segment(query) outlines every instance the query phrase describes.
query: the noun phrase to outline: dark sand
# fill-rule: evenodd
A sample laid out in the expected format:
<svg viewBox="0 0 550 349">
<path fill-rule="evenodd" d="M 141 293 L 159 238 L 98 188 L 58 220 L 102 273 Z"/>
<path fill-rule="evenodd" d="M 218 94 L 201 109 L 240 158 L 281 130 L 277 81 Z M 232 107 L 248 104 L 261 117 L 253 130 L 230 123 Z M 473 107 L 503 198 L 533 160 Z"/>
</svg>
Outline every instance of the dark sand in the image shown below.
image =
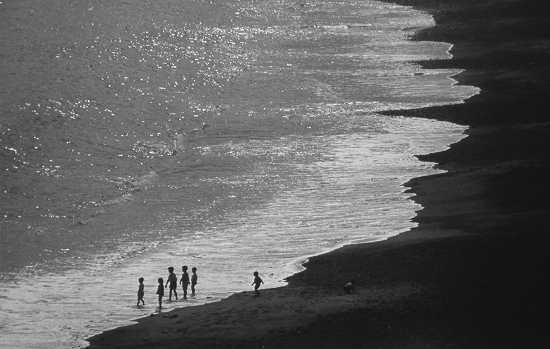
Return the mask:
<svg viewBox="0 0 550 349">
<path fill-rule="evenodd" d="M 455 60 L 425 62 L 426 67 L 456 67 L 468 70 L 457 77 L 460 82 L 482 88 L 482 93 L 464 104 L 411 111 L 405 114 L 440 119 L 470 125 L 469 137 L 445 152 L 421 157 L 438 163 L 449 173 L 412 180 L 408 185 L 425 208 L 416 219 L 420 224 L 418 228 L 384 242 L 351 246 L 312 259 L 307 265 L 307 270 L 290 278 L 289 287 L 263 291 L 259 298 L 242 292 L 221 302 L 198 307 L 182 309 L 140 320 L 139 324 L 110 331 L 91 339 L 91 348 L 428 348 L 517 348 L 540 347 L 550 339 L 547 323 L 549 289 L 543 284 L 548 266 L 550 167 L 545 157 L 550 141 L 550 115 L 546 104 L 550 101 L 550 4 L 526 0 L 464 0 L 416 1 L 396 0 L 402 4 L 415 5 L 434 14 L 438 26 L 418 33 L 416 39 L 453 42 Z M 359 287 L 354 295 L 344 295 L 341 285 L 353 278 Z"/>
</svg>

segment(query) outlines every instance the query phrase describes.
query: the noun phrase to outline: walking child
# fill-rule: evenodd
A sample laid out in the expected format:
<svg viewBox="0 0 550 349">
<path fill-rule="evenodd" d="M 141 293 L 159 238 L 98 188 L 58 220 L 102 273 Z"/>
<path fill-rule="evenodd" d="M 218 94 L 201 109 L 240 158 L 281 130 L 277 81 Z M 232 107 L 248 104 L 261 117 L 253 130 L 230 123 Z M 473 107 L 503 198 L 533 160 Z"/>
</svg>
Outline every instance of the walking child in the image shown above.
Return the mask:
<svg viewBox="0 0 550 349">
<path fill-rule="evenodd" d="M 170 285 L 169 292 L 169 301 L 171 301 L 172 296 L 172 292 L 174 293 L 176 301 L 178 299 L 177 294 L 177 278 L 173 267 L 169 267 L 168 269 L 169 273 L 165 288 L 169 285 Z"/>
<path fill-rule="evenodd" d="M 259 273 L 256 271 L 252 274 L 254 275 L 254 279 L 252 285 L 254 285 L 254 291 L 256 296 L 260 295 L 258 290 L 260 286 L 263 282 L 263 280 L 259 277 Z"/>
<path fill-rule="evenodd" d="M 191 284 L 192 296 L 195 296 L 195 287 L 198 282 L 197 269 L 196 267 L 193 267 L 192 270 Z"/>
<path fill-rule="evenodd" d="M 182 275 L 180 281 L 181 286 L 182 284 L 183 292 L 183 298 L 186 299 L 187 299 L 187 292 L 190 281 L 189 276 L 187 271 L 188 267 L 186 266 L 182 266 Z"/>
<path fill-rule="evenodd" d="M 144 283 L 143 285 L 144 279 L 145 278 L 141 277 L 138 279 L 139 285 L 137 295 L 137 307 L 141 306 L 140 305 L 140 301 L 141 301 L 142 305 L 145 305 L 144 300 Z"/>
<path fill-rule="evenodd" d="M 159 312 L 162 307 L 162 299 L 164 295 L 163 278 L 159 278 L 158 281 L 158 285 L 156 294 L 158 295 L 159 308 Z"/>
</svg>

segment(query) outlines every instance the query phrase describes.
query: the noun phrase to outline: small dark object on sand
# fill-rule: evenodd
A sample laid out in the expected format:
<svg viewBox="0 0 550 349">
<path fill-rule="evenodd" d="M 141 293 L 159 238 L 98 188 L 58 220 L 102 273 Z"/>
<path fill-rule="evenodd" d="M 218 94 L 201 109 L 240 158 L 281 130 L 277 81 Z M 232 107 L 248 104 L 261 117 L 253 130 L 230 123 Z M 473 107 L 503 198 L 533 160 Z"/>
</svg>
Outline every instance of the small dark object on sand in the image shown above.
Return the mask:
<svg viewBox="0 0 550 349">
<path fill-rule="evenodd" d="M 343 287 L 345 292 L 348 294 L 350 294 L 354 292 L 354 285 L 353 281 L 349 281 L 345 283 Z"/>
</svg>

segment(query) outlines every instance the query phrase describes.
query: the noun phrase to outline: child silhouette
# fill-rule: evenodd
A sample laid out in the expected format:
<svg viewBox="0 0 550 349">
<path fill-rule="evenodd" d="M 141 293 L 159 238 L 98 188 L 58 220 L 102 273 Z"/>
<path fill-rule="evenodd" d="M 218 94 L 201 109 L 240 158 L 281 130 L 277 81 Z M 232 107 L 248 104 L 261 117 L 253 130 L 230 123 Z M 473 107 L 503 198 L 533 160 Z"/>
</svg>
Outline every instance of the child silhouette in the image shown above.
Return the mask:
<svg viewBox="0 0 550 349">
<path fill-rule="evenodd" d="M 158 285 L 156 294 L 158 295 L 159 308 L 159 312 L 162 307 L 162 299 L 164 295 L 163 278 L 159 278 L 158 281 Z"/>
<path fill-rule="evenodd" d="M 172 296 L 172 292 L 174 293 L 176 301 L 178 299 L 177 294 L 177 278 L 173 267 L 168 267 L 169 275 L 166 283 L 165 288 L 169 285 L 170 285 L 169 292 L 169 301 L 171 301 Z"/>
<path fill-rule="evenodd" d="M 145 278 L 141 277 L 138 279 L 139 285 L 137 295 L 137 304 L 138 308 L 140 306 L 140 302 L 144 305 L 144 284 L 143 285 L 144 279 Z"/>
<path fill-rule="evenodd" d="M 196 267 L 193 267 L 192 270 L 191 284 L 192 296 L 195 296 L 195 287 L 198 282 L 197 269 Z"/>
<path fill-rule="evenodd" d="M 187 271 L 188 267 L 186 266 L 182 266 L 182 275 L 180 281 L 181 286 L 182 284 L 183 292 L 183 298 L 186 299 L 187 299 L 187 290 L 190 283 L 189 275 L 188 275 Z"/>
<path fill-rule="evenodd" d="M 252 274 L 254 275 L 254 279 L 252 285 L 254 285 L 254 291 L 256 296 L 260 295 L 259 294 L 259 290 L 258 290 L 260 286 L 263 282 L 263 280 L 259 277 L 259 273 L 256 271 Z"/>
</svg>

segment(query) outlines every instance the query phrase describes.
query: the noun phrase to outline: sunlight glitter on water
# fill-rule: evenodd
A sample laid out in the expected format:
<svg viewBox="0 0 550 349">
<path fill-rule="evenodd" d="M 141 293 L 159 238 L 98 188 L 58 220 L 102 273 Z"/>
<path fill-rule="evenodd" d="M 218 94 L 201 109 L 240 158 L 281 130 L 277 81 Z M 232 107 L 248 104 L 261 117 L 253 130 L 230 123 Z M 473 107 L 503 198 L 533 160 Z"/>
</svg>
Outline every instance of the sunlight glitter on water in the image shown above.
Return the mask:
<svg viewBox="0 0 550 349">
<path fill-rule="evenodd" d="M 0 325 L 3 346 L 14 348 L 59 348 L 83 345 L 85 337 L 154 311 L 154 281 L 172 264 L 178 272 L 183 264 L 199 267 L 199 294 L 193 301 L 168 304 L 167 308 L 213 301 L 248 288 L 252 270 L 260 270 L 268 287 L 284 285 L 283 279 L 299 269 L 297 261 L 345 244 L 383 239 L 415 226 L 410 221 L 418 208 L 401 185 L 410 178 L 435 173 L 430 164 L 420 162 L 412 155 L 440 151 L 463 137 L 464 126 L 421 119 L 382 116 L 378 111 L 458 103 L 478 92 L 474 87 L 454 85 L 453 70 L 423 70 L 409 60 L 449 58 L 449 44 L 406 41 L 411 29 L 433 25 L 431 16 L 403 7 L 367 1 L 311 1 L 300 7 L 292 1 L 189 2 L 184 14 L 172 0 L 145 4 L 143 9 L 126 8 L 127 4 L 97 4 L 83 16 L 75 6 L 65 9 L 72 12 L 50 38 L 47 30 L 36 35 L 42 40 L 20 48 L 25 58 L 50 39 L 56 59 L 37 63 L 39 55 L 14 63 L 25 77 L 5 82 L 11 91 L 36 91 L 31 94 L 10 92 L 2 109 L 1 141 L 2 149 L 2 243 Z M 145 276 L 147 308 L 135 309 L 134 300 L 138 276 Z M 176 150 L 172 144 L 179 133 L 184 139 Z M 203 134 L 199 129 L 203 121 L 210 126 Z"/>
</svg>

